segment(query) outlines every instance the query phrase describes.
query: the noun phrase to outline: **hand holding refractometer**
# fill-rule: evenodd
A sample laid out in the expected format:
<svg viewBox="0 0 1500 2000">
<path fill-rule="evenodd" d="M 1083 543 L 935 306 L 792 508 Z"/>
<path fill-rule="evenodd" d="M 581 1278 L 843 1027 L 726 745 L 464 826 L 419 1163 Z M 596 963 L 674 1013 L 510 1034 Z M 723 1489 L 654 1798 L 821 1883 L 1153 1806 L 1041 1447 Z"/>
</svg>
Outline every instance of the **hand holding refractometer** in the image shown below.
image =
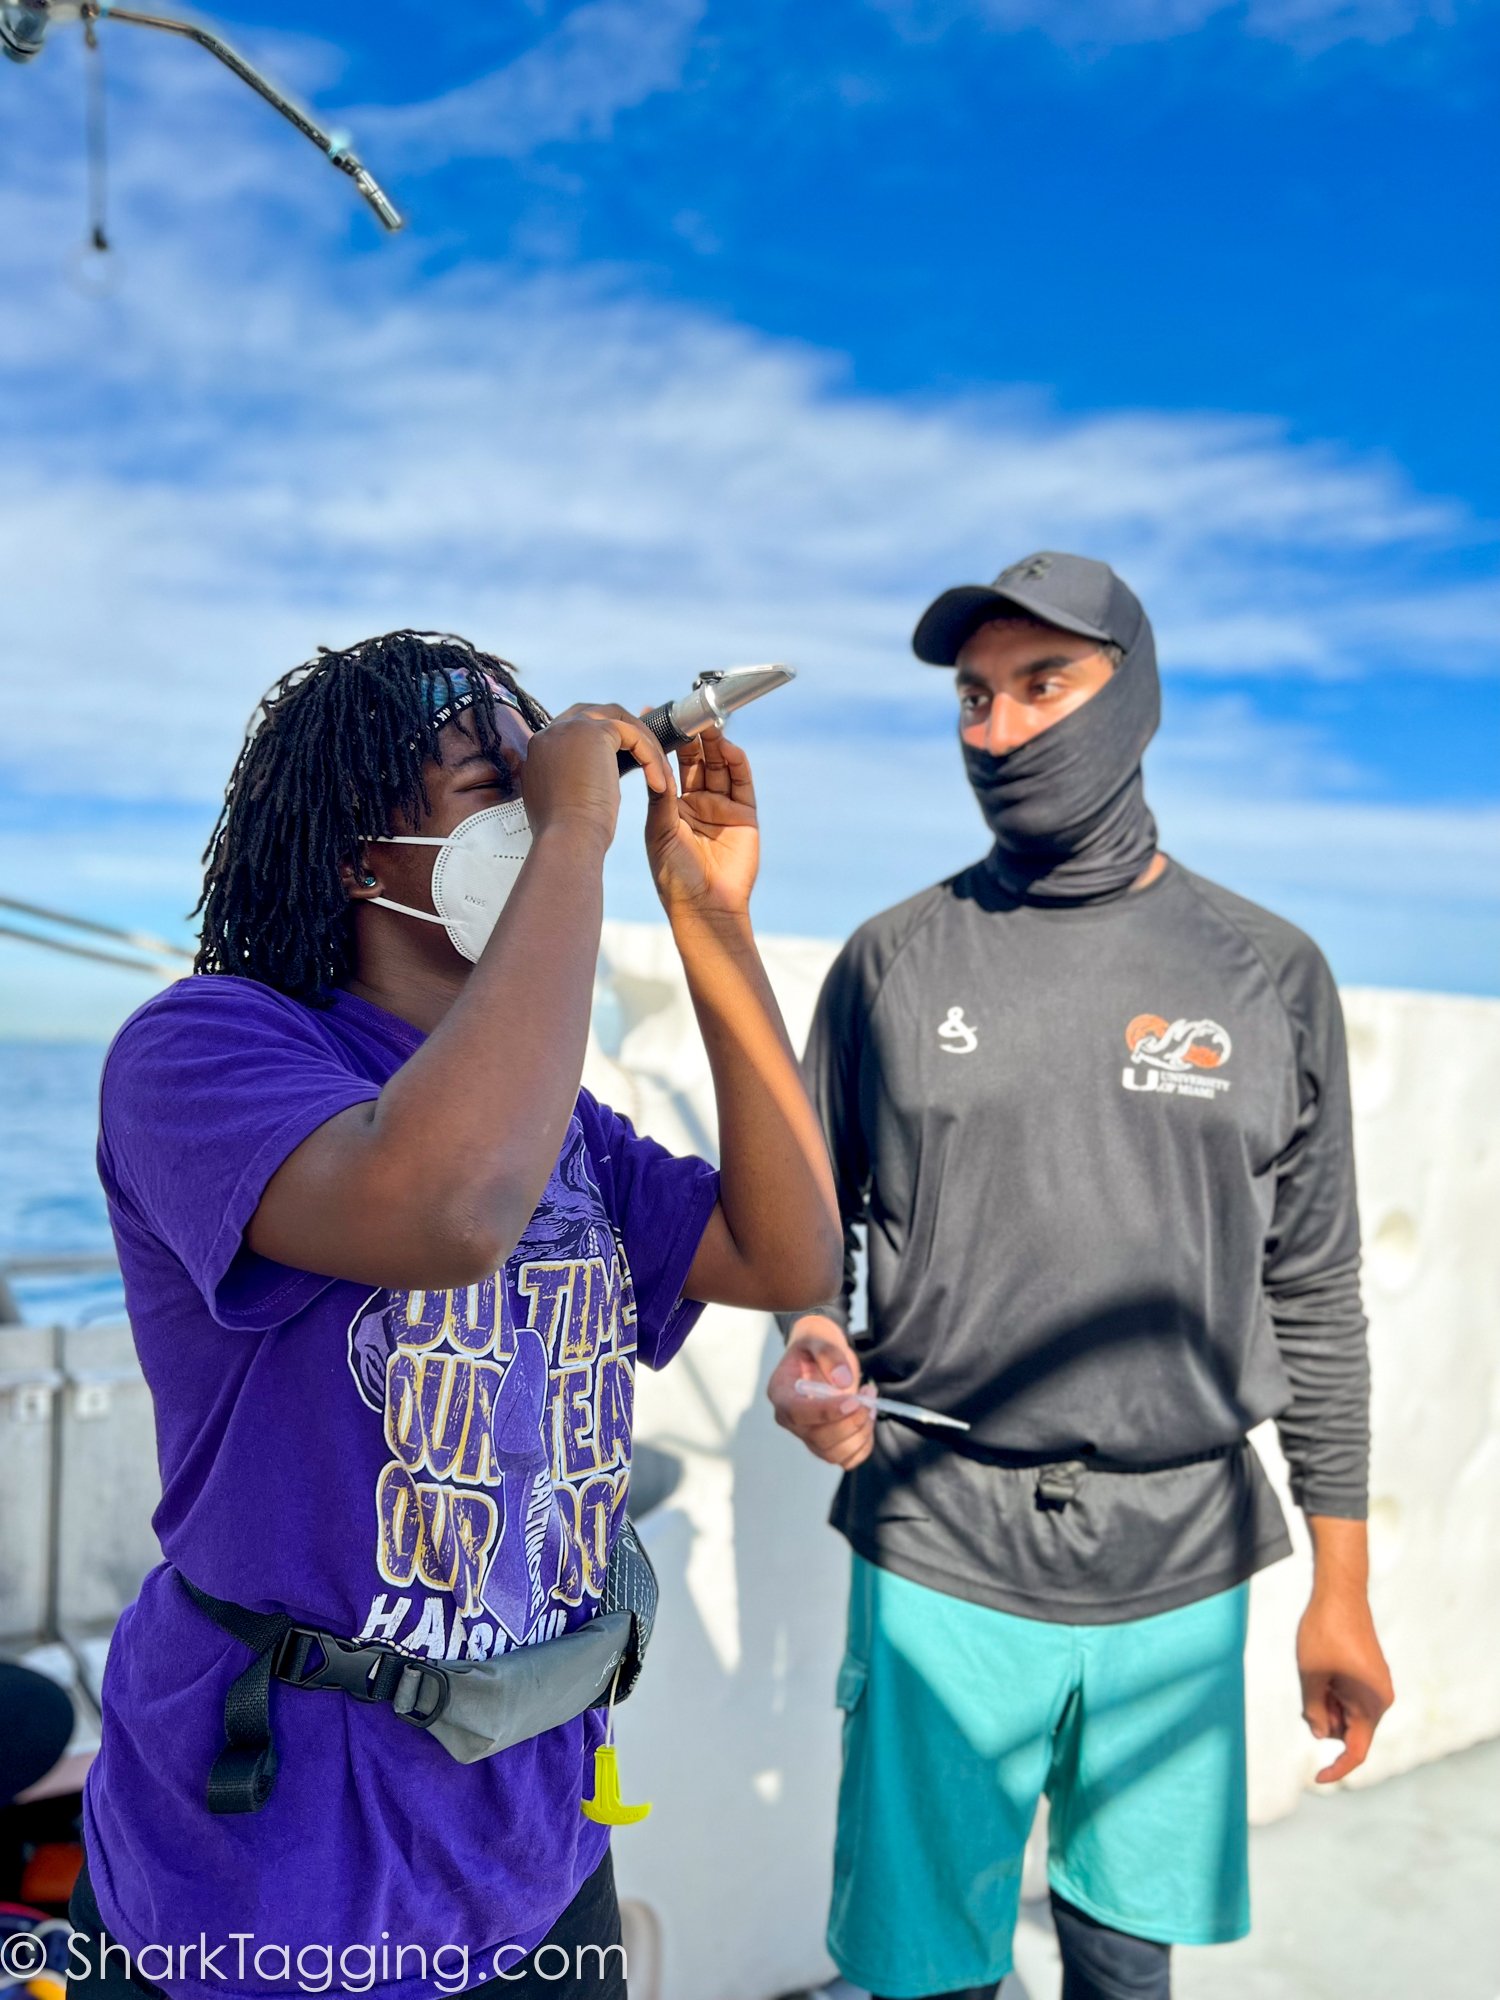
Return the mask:
<svg viewBox="0 0 1500 2000">
<path fill-rule="evenodd" d="M 795 669 L 783 664 L 738 666 L 706 672 L 697 678 L 689 695 L 657 707 L 640 719 L 666 752 L 671 752 L 710 727 L 723 727 L 734 711 L 795 679 Z M 617 760 L 621 775 L 639 767 L 630 751 L 620 751 Z"/>
</svg>

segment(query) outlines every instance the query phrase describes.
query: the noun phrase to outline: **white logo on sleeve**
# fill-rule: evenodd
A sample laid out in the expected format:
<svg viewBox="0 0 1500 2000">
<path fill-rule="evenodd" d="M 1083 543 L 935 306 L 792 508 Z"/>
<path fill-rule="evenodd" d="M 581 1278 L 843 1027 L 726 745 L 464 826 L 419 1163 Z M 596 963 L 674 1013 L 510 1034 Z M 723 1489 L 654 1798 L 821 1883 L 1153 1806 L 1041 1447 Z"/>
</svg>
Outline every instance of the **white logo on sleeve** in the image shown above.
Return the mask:
<svg viewBox="0 0 1500 2000">
<path fill-rule="evenodd" d="M 939 1042 L 944 1052 L 959 1055 L 971 1054 L 977 1047 L 978 1037 L 973 1027 L 965 1021 L 962 1006 L 949 1007 L 945 1020 L 937 1029 Z"/>
</svg>

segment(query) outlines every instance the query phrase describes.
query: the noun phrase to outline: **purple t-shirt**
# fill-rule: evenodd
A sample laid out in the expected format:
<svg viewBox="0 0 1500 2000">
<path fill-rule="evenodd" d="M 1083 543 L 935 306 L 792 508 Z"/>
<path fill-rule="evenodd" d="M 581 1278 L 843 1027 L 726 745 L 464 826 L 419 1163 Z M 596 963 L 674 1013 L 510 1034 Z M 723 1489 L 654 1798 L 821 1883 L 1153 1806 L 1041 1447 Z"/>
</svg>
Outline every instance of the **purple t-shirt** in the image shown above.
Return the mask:
<svg viewBox="0 0 1500 2000">
<path fill-rule="evenodd" d="M 105 1673 L 103 1743 L 84 1802 L 90 1871 L 105 1924 L 126 1948 L 193 1945 L 183 1976 L 164 1977 L 159 1952 L 142 1969 L 176 1996 L 285 1991 L 275 1947 L 388 1947 L 374 1989 L 397 2000 L 450 1990 L 457 1947 L 470 1953 L 475 1984 L 539 1942 L 603 1855 L 608 1835 L 580 1813 L 602 1727 L 595 1712 L 471 1766 L 385 1708 L 272 1683 L 270 1707 L 281 1764 L 270 1800 L 255 1816 L 210 1815 L 204 1785 L 222 1741 L 224 1692 L 251 1657 L 190 1602 L 178 1572 L 212 1595 L 436 1658 L 469 1659 L 545 1639 L 595 1615 L 629 1480 L 634 1359 L 659 1368 L 675 1353 L 701 1310 L 681 1290 L 718 1191 L 718 1175 L 702 1160 L 675 1158 L 583 1091 L 541 1202 L 504 1271 L 463 1291 L 391 1291 L 280 1266 L 247 1250 L 242 1235 L 272 1174 L 305 1137 L 347 1107 L 372 1100 L 423 1039 L 410 1025 L 346 993 L 318 1011 L 251 981 L 218 975 L 181 981 L 137 1012 L 117 1036 L 104 1069 L 99 1160 L 140 1360 L 153 1397 L 163 1492 L 154 1523 L 166 1558 L 119 1621 Z M 228 1945 L 202 1980 L 195 1946 L 251 1931 L 258 1942 Z M 407 1945 L 447 1953 L 427 1978 Z"/>
</svg>

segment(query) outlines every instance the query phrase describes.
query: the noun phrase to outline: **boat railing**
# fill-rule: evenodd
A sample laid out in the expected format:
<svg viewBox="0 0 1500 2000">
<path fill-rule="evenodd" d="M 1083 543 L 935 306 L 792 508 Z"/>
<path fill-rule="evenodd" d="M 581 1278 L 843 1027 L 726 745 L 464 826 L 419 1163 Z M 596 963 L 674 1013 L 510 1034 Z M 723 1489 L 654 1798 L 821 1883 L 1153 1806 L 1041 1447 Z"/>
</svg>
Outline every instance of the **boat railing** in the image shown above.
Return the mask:
<svg viewBox="0 0 1500 2000">
<path fill-rule="evenodd" d="M 0 1327 L 25 1324 L 27 1320 L 11 1282 L 16 1279 L 91 1276 L 118 1271 L 117 1260 L 112 1252 L 51 1253 L 16 1255 L 0 1258 Z"/>
<path fill-rule="evenodd" d="M 0 1259 L 0 1521 L 0 1650 L 32 1660 L 71 1685 L 84 1737 L 97 1714 L 99 1681 L 109 1632 L 159 1554 L 151 1523 L 160 1489 L 151 1406 L 123 1311 L 92 1323 L 28 1322 L 19 1296 L 27 1281 L 102 1276 L 118 1268 L 109 1252 L 19 1254 Z"/>
</svg>

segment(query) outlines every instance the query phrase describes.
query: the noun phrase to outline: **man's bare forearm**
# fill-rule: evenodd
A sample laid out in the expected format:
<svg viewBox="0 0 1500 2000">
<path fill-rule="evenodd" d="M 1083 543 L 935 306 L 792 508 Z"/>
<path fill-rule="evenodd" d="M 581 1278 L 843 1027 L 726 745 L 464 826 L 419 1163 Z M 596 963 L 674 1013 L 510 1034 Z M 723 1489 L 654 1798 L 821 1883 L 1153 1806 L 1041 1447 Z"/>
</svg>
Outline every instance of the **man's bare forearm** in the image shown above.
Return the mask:
<svg viewBox="0 0 1500 2000">
<path fill-rule="evenodd" d="M 1329 1516 L 1312 1515 L 1307 1518 L 1314 1557 L 1314 1594 L 1364 1599 L 1368 1592 L 1369 1568 L 1367 1525 L 1365 1521 Z"/>
</svg>

